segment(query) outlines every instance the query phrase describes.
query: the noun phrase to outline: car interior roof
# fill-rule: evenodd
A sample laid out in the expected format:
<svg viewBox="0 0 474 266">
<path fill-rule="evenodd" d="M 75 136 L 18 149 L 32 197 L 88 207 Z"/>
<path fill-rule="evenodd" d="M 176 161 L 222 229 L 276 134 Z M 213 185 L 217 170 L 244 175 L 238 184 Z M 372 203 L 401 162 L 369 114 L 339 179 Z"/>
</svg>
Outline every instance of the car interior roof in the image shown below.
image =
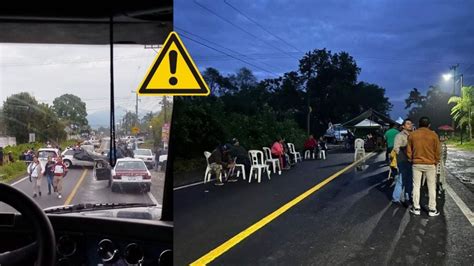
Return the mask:
<svg viewBox="0 0 474 266">
<path fill-rule="evenodd" d="M 168 34 L 172 30 L 173 22 L 173 4 L 171 0 L 161 1 L 148 1 L 134 1 L 127 4 L 115 2 L 104 2 L 105 4 L 110 3 L 110 7 L 98 5 L 96 1 L 65 2 L 58 4 L 43 2 L 36 6 L 27 5 L 23 2 L 9 2 L 9 8 L 0 8 L 0 42 L 9 43 L 40 43 L 63 44 L 109 44 L 109 18 L 113 13 L 114 21 L 114 44 L 158 44 L 163 43 Z"/>
</svg>

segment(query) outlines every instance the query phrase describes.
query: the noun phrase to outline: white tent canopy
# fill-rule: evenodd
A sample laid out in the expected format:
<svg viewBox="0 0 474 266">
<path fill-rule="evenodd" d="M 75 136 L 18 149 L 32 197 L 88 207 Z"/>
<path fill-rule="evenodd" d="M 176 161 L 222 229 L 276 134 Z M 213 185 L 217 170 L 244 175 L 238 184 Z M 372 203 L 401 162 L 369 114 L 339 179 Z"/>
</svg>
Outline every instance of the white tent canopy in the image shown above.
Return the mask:
<svg viewBox="0 0 474 266">
<path fill-rule="evenodd" d="M 383 126 L 369 119 L 365 119 L 363 120 L 354 126 L 356 128 L 380 128 Z"/>
</svg>

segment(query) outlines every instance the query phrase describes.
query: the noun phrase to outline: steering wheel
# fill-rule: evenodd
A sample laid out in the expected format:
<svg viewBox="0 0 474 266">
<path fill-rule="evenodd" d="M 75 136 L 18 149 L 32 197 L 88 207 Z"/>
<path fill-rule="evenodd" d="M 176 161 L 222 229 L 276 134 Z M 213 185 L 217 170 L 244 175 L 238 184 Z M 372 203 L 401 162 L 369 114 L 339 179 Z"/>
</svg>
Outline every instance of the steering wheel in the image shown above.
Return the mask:
<svg viewBox="0 0 474 266">
<path fill-rule="evenodd" d="M 12 251 L 8 251 L 0 254 L 0 265 L 18 264 L 22 260 L 36 256 L 36 265 L 45 266 L 55 265 L 56 249 L 55 236 L 53 228 L 48 218 L 39 205 L 32 199 L 24 193 L 7 184 L 0 183 L 0 202 L 4 202 L 17 210 L 33 225 L 36 236 L 36 241 L 28 245 Z"/>
</svg>

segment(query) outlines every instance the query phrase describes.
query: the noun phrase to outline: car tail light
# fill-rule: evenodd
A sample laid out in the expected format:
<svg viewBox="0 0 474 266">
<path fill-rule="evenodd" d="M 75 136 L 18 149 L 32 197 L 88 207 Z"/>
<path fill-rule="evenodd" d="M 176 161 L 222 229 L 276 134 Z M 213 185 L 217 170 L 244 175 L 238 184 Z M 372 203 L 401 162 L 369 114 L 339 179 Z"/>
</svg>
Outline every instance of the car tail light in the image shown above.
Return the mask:
<svg viewBox="0 0 474 266">
<path fill-rule="evenodd" d="M 151 179 L 151 175 L 147 174 L 146 173 L 143 177 L 143 179 Z"/>
<path fill-rule="evenodd" d="M 113 175 L 113 179 L 121 179 L 121 175 Z"/>
</svg>

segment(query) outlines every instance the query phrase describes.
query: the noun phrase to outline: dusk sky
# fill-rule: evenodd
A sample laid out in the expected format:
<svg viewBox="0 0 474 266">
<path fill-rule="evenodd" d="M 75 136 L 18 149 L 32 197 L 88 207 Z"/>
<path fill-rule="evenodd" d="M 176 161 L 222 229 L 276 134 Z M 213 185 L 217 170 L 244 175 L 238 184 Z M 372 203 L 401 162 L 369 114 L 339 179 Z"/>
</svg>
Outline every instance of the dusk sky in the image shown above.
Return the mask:
<svg viewBox="0 0 474 266">
<path fill-rule="evenodd" d="M 260 79 L 275 77 L 289 71 L 298 70 L 298 61 L 306 51 L 325 48 L 334 52 L 346 51 L 354 57 L 358 65 L 362 70 L 358 80 L 377 84 L 386 89 L 386 93 L 393 105 L 391 117 L 405 116 L 404 101 L 411 89 L 415 87 L 425 92 L 430 85 L 438 85 L 449 92 L 452 88 L 452 82 L 445 82 L 440 75 L 450 71 L 449 67 L 459 63 L 459 71 L 464 74 L 464 84 L 472 84 L 474 80 L 474 26 L 473 19 L 474 1 L 366 1 L 285 1 L 249 0 L 241 1 L 233 0 L 221 1 L 201 0 L 197 1 L 185 0 L 174 0 L 174 25 L 199 68 L 214 67 L 224 74 L 232 73 L 240 67 L 248 67 Z M 216 51 L 201 44 L 209 46 L 222 52 Z M 247 64 L 232 57 L 241 58 Z"/>
</svg>

